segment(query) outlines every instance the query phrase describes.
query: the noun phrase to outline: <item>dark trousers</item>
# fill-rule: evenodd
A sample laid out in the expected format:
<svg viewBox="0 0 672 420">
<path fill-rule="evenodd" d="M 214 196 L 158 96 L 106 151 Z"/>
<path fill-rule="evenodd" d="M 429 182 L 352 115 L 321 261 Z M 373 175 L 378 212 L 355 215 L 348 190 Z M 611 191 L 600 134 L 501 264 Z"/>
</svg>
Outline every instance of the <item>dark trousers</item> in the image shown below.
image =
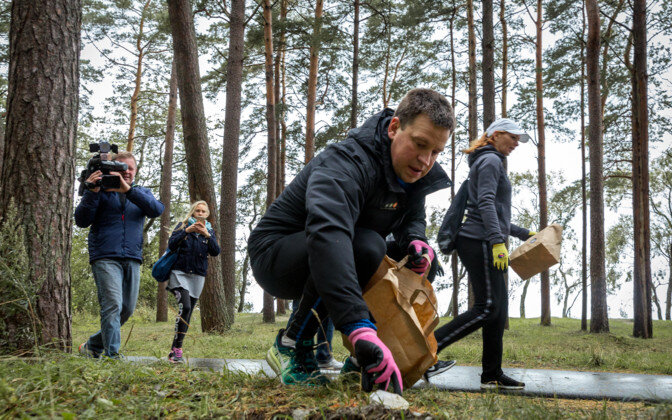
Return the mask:
<svg viewBox="0 0 672 420">
<path fill-rule="evenodd" d="M 483 350 L 482 357 L 482 380 L 493 380 L 502 374 L 501 368 L 503 348 L 503 335 L 505 324 L 508 314 L 508 298 L 504 278 L 504 272 L 494 268 L 492 260 L 491 249 L 487 242 L 462 237 L 458 237 L 456 245 L 459 258 L 466 268 L 473 290 L 475 300 L 474 305 L 470 310 L 459 315 L 450 322 L 435 331 L 439 351 L 482 327 Z"/>
<path fill-rule="evenodd" d="M 317 339 L 315 354 L 318 363 L 326 363 L 333 357 L 332 346 L 332 342 L 334 331 L 334 325 L 330 317 L 325 320 L 322 320 L 322 325 L 318 327 L 316 340 Z M 298 311 L 300 300 L 292 300 L 292 312 L 288 321 L 288 325 L 291 324 L 296 312 Z"/>
<path fill-rule="evenodd" d="M 180 287 L 171 290 L 176 298 L 178 306 L 178 311 L 175 323 L 175 334 L 172 346 L 174 348 L 181 348 L 185 336 L 188 330 L 190 319 L 198 299 L 190 296 L 188 291 Z"/>
<path fill-rule="evenodd" d="M 296 340 L 311 340 L 318 330 L 320 321 L 328 318 L 327 310 L 315 287 L 315 282 L 320 279 L 313 279 L 310 272 L 305 232 L 298 232 L 278 239 L 265 252 L 256 258 L 255 278 L 262 288 L 271 295 L 284 299 L 300 299 L 299 306 L 287 328 L 287 337 Z M 355 267 L 360 288 L 364 288 L 382 261 L 386 253 L 397 261 L 406 255 L 406 250 L 402 250 L 396 242 L 385 242 L 384 238 L 372 229 L 356 228 L 353 243 L 353 254 L 355 258 Z M 431 282 L 434 277 L 438 266 L 435 258 L 428 276 Z"/>
</svg>

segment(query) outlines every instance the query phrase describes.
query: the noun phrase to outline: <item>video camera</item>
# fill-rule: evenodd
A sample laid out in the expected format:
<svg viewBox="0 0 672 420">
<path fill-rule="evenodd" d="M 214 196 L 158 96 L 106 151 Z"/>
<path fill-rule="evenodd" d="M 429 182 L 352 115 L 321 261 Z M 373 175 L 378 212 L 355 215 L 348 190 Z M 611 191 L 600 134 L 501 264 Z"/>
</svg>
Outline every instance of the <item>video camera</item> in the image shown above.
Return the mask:
<svg viewBox="0 0 672 420">
<path fill-rule="evenodd" d="M 128 164 L 109 160 L 109 152 L 118 153 L 118 146 L 103 141 L 103 142 L 89 144 L 90 152 L 96 153 L 88 162 L 86 168 L 82 171 L 78 180 L 80 183 L 78 192 L 80 196 L 84 194 L 85 189 L 92 189 L 100 186 L 103 190 L 119 188 L 121 184 L 118 176 L 114 175 L 110 175 L 110 172 L 121 172 L 127 170 Z M 102 179 L 94 183 L 86 181 L 92 173 L 99 170 L 103 173 Z"/>
</svg>

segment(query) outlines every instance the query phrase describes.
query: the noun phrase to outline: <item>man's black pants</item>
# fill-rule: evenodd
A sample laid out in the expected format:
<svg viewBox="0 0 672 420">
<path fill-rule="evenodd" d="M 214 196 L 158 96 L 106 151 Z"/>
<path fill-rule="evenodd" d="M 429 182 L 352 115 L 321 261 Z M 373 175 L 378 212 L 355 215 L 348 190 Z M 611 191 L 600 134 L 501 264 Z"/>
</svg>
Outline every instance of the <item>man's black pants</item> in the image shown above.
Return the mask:
<svg viewBox="0 0 672 420">
<path fill-rule="evenodd" d="M 253 268 L 256 280 L 264 290 L 273 296 L 284 299 L 300 299 L 299 307 L 288 328 L 287 337 L 296 340 L 312 339 L 319 327 L 319 320 L 325 320 L 328 316 L 327 310 L 315 287 L 315 282 L 310 273 L 305 232 L 298 232 L 278 239 L 267 249 L 257 257 Z M 353 243 L 353 252 L 358 281 L 361 289 L 363 289 L 377 269 L 386 254 L 398 261 L 406 255 L 406 250 L 402 250 L 396 242 L 385 242 L 384 238 L 372 229 L 356 228 Z M 435 259 L 427 277 L 432 281 L 439 265 Z"/>
<path fill-rule="evenodd" d="M 487 242 L 462 237 L 458 236 L 456 246 L 459 258 L 466 268 L 473 290 L 475 300 L 474 305 L 470 310 L 459 315 L 449 323 L 441 327 L 435 331 L 439 351 L 482 327 L 483 350 L 482 357 L 482 380 L 488 381 L 496 379 L 503 373 L 501 369 L 503 346 L 503 335 L 505 324 L 508 314 L 508 298 L 504 278 L 504 272 L 494 268 L 490 247 Z"/>
</svg>

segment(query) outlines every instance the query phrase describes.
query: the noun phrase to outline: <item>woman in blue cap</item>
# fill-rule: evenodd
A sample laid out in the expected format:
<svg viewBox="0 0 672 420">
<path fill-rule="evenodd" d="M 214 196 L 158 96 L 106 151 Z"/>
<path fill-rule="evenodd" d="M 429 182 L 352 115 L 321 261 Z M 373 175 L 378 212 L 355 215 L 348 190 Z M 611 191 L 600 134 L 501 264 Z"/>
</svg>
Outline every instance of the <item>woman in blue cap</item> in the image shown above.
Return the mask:
<svg viewBox="0 0 672 420">
<path fill-rule="evenodd" d="M 508 264 L 509 255 L 505 243 L 509 235 L 525 240 L 535 233 L 511 223 L 511 186 L 504 165 L 505 159 L 522 142 L 528 142 L 529 136 L 516 123 L 508 119 L 499 119 L 492 123 L 481 137 L 462 152 L 468 154 L 469 173 L 468 198 L 466 209 L 466 218 L 458 233 L 455 245 L 460 259 L 467 271 L 473 290 L 475 301 L 472 308 L 435 331 L 439 351 L 482 327 L 483 344 L 481 388 L 522 389 L 526 384 L 506 376 L 501 369 L 503 348 L 502 343 L 504 328 L 508 313 L 508 300 L 504 277 Z"/>
</svg>

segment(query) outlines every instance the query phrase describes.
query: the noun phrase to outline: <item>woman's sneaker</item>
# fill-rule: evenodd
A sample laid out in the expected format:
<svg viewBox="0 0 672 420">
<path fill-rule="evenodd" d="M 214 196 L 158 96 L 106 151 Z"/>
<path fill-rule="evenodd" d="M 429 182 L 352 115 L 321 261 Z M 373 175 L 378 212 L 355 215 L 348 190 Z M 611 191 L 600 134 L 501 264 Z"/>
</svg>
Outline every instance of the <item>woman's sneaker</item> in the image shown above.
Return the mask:
<svg viewBox="0 0 672 420">
<path fill-rule="evenodd" d="M 452 360 L 446 361 L 442 360 L 438 360 L 436 364 L 427 369 L 427 370 L 423 375 L 423 379 L 429 384 L 429 379 L 446 371 L 451 368 L 456 364 L 456 360 Z"/>
<path fill-rule="evenodd" d="M 517 390 L 522 389 L 526 386 L 524 383 L 511 378 L 504 374 L 495 379 L 487 380 L 481 379 L 481 389 L 494 389 Z"/>
<path fill-rule="evenodd" d="M 173 363 L 184 363 L 183 354 L 182 348 L 176 348 L 174 346 L 168 356 L 168 360 Z"/>
</svg>

